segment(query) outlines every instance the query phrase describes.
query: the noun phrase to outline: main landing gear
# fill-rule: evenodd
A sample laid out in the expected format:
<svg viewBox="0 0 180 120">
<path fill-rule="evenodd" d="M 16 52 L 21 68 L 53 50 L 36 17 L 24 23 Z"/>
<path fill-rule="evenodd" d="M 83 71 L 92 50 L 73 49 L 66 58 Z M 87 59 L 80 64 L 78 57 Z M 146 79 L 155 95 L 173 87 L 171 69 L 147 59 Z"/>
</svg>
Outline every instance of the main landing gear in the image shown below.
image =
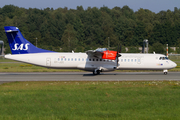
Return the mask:
<svg viewBox="0 0 180 120">
<path fill-rule="evenodd" d="M 101 71 L 97 69 L 96 68 L 93 72 L 94 75 L 99 75 Z"/>
<path fill-rule="evenodd" d="M 167 76 L 168 70 L 163 70 L 165 76 L 166 74 Z"/>
</svg>

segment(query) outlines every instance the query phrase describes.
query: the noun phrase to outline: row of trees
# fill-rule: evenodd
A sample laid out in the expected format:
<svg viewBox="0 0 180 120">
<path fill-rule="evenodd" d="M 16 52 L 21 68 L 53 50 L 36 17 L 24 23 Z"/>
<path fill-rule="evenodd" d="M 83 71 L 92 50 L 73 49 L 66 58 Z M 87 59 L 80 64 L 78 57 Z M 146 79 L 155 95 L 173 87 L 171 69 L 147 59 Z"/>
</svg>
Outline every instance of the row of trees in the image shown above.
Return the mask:
<svg viewBox="0 0 180 120">
<path fill-rule="evenodd" d="M 135 12 L 127 6 L 121 7 L 115 7 L 112 9 L 107 8 L 109 7 L 104 6 L 99 9 L 95 7 L 89 7 L 85 10 L 82 6 L 77 6 L 77 9 L 59 8 L 55 10 L 51 8 L 41 9 L 32 8 L 26 9 L 11 5 L 7 5 L 0 9 L 0 39 L 4 40 L 5 44 L 6 52 L 10 52 L 7 39 L 4 30 L 3 26 L 18 26 L 25 38 L 34 44 L 36 44 L 36 38 L 38 38 L 38 47 L 51 50 L 58 51 L 69 51 L 73 50 L 77 52 L 80 51 L 85 51 L 91 49 L 95 49 L 98 47 L 108 47 L 108 36 L 110 41 L 110 47 L 116 48 L 119 43 L 124 46 L 142 46 L 143 40 L 148 38 L 150 46 L 156 45 L 157 43 L 163 46 L 168 43 L 170 47 L 171 46 L 180 46 L 180 9 L 174 7 L 174 11 L 166 10 L 168 11 L 161 11 L 157 14 L 146 9 L 140 9 L 136 12 Z M 149 47 L 152 48 L 153 52 L 153 47 Z"/>
</svg>

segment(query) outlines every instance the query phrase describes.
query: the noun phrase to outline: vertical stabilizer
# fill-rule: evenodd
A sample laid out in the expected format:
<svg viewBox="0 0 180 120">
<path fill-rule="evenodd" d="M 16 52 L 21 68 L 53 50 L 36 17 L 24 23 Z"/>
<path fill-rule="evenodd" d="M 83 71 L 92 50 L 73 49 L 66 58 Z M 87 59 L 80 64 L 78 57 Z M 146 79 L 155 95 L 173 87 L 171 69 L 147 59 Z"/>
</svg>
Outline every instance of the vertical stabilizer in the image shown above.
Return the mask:
<svg viewBox="0 0 180 120">
<path fill-rule="evenodd" d="M 6 26 L 4 27 L 6 34 L 9 44 L 12 54 L 21 54 L 36 53 L 50 52 L 54 52 L 52 51 L 46 50 L 38 48 L 32 44 L 27 40 L 25 39 L 18 28 L 13 26 Z"/>
</svg>

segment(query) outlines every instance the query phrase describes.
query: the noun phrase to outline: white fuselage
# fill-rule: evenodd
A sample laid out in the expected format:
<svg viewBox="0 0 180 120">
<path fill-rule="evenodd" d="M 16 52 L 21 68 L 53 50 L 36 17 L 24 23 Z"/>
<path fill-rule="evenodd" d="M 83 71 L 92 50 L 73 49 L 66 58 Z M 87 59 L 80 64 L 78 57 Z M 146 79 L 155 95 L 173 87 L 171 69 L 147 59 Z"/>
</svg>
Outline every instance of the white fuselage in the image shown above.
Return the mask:
<svg viewBox="0 0 180 120">
<path fill-rule="evenodd" d="M 158 58 L 162 57 L 166 57 L 164 55 L 160 54 L 143 54 L 121 53 L 121 57 L 117 58 L 119 59 L 118 65 L 118 67 L 116 63 L 117 61 L 116 60 L 112 60 L 93 58 L 89 58 L 87 54 L 85 53 L 36 53 L 32 54 L 19 54 L 9 55 L 5 55 L 5 58 L 27 63 L 45 67 L 49 68 L 62 69 L 80 69 L 88 71 L 92 71 L 96 69 L 99 69 L 103 71 L 112 71 L 117 69 L 122 70 L 142 70 L 140 69 L 147 70 L 167 70 L 176 67 L 176 63 L 168 59 L 161 60 Z"/>
</svg>

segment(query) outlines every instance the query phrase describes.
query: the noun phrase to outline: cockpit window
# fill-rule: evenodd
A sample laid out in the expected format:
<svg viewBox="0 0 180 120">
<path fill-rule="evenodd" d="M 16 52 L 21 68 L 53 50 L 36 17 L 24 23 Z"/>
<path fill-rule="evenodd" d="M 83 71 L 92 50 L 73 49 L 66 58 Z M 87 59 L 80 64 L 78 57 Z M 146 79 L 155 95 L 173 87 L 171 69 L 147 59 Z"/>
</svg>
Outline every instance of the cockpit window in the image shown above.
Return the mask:
<svg viewBox="0 0 180 120">
<path fill-rule="evenodd" d="M 160 57 L 159 60 L 168 60 L 168 57 Z"/>
<path fill-rule="evenodd" d="M 168 57 L 165 57 L 165 60 L 168 60 Z"/>
</svg>

